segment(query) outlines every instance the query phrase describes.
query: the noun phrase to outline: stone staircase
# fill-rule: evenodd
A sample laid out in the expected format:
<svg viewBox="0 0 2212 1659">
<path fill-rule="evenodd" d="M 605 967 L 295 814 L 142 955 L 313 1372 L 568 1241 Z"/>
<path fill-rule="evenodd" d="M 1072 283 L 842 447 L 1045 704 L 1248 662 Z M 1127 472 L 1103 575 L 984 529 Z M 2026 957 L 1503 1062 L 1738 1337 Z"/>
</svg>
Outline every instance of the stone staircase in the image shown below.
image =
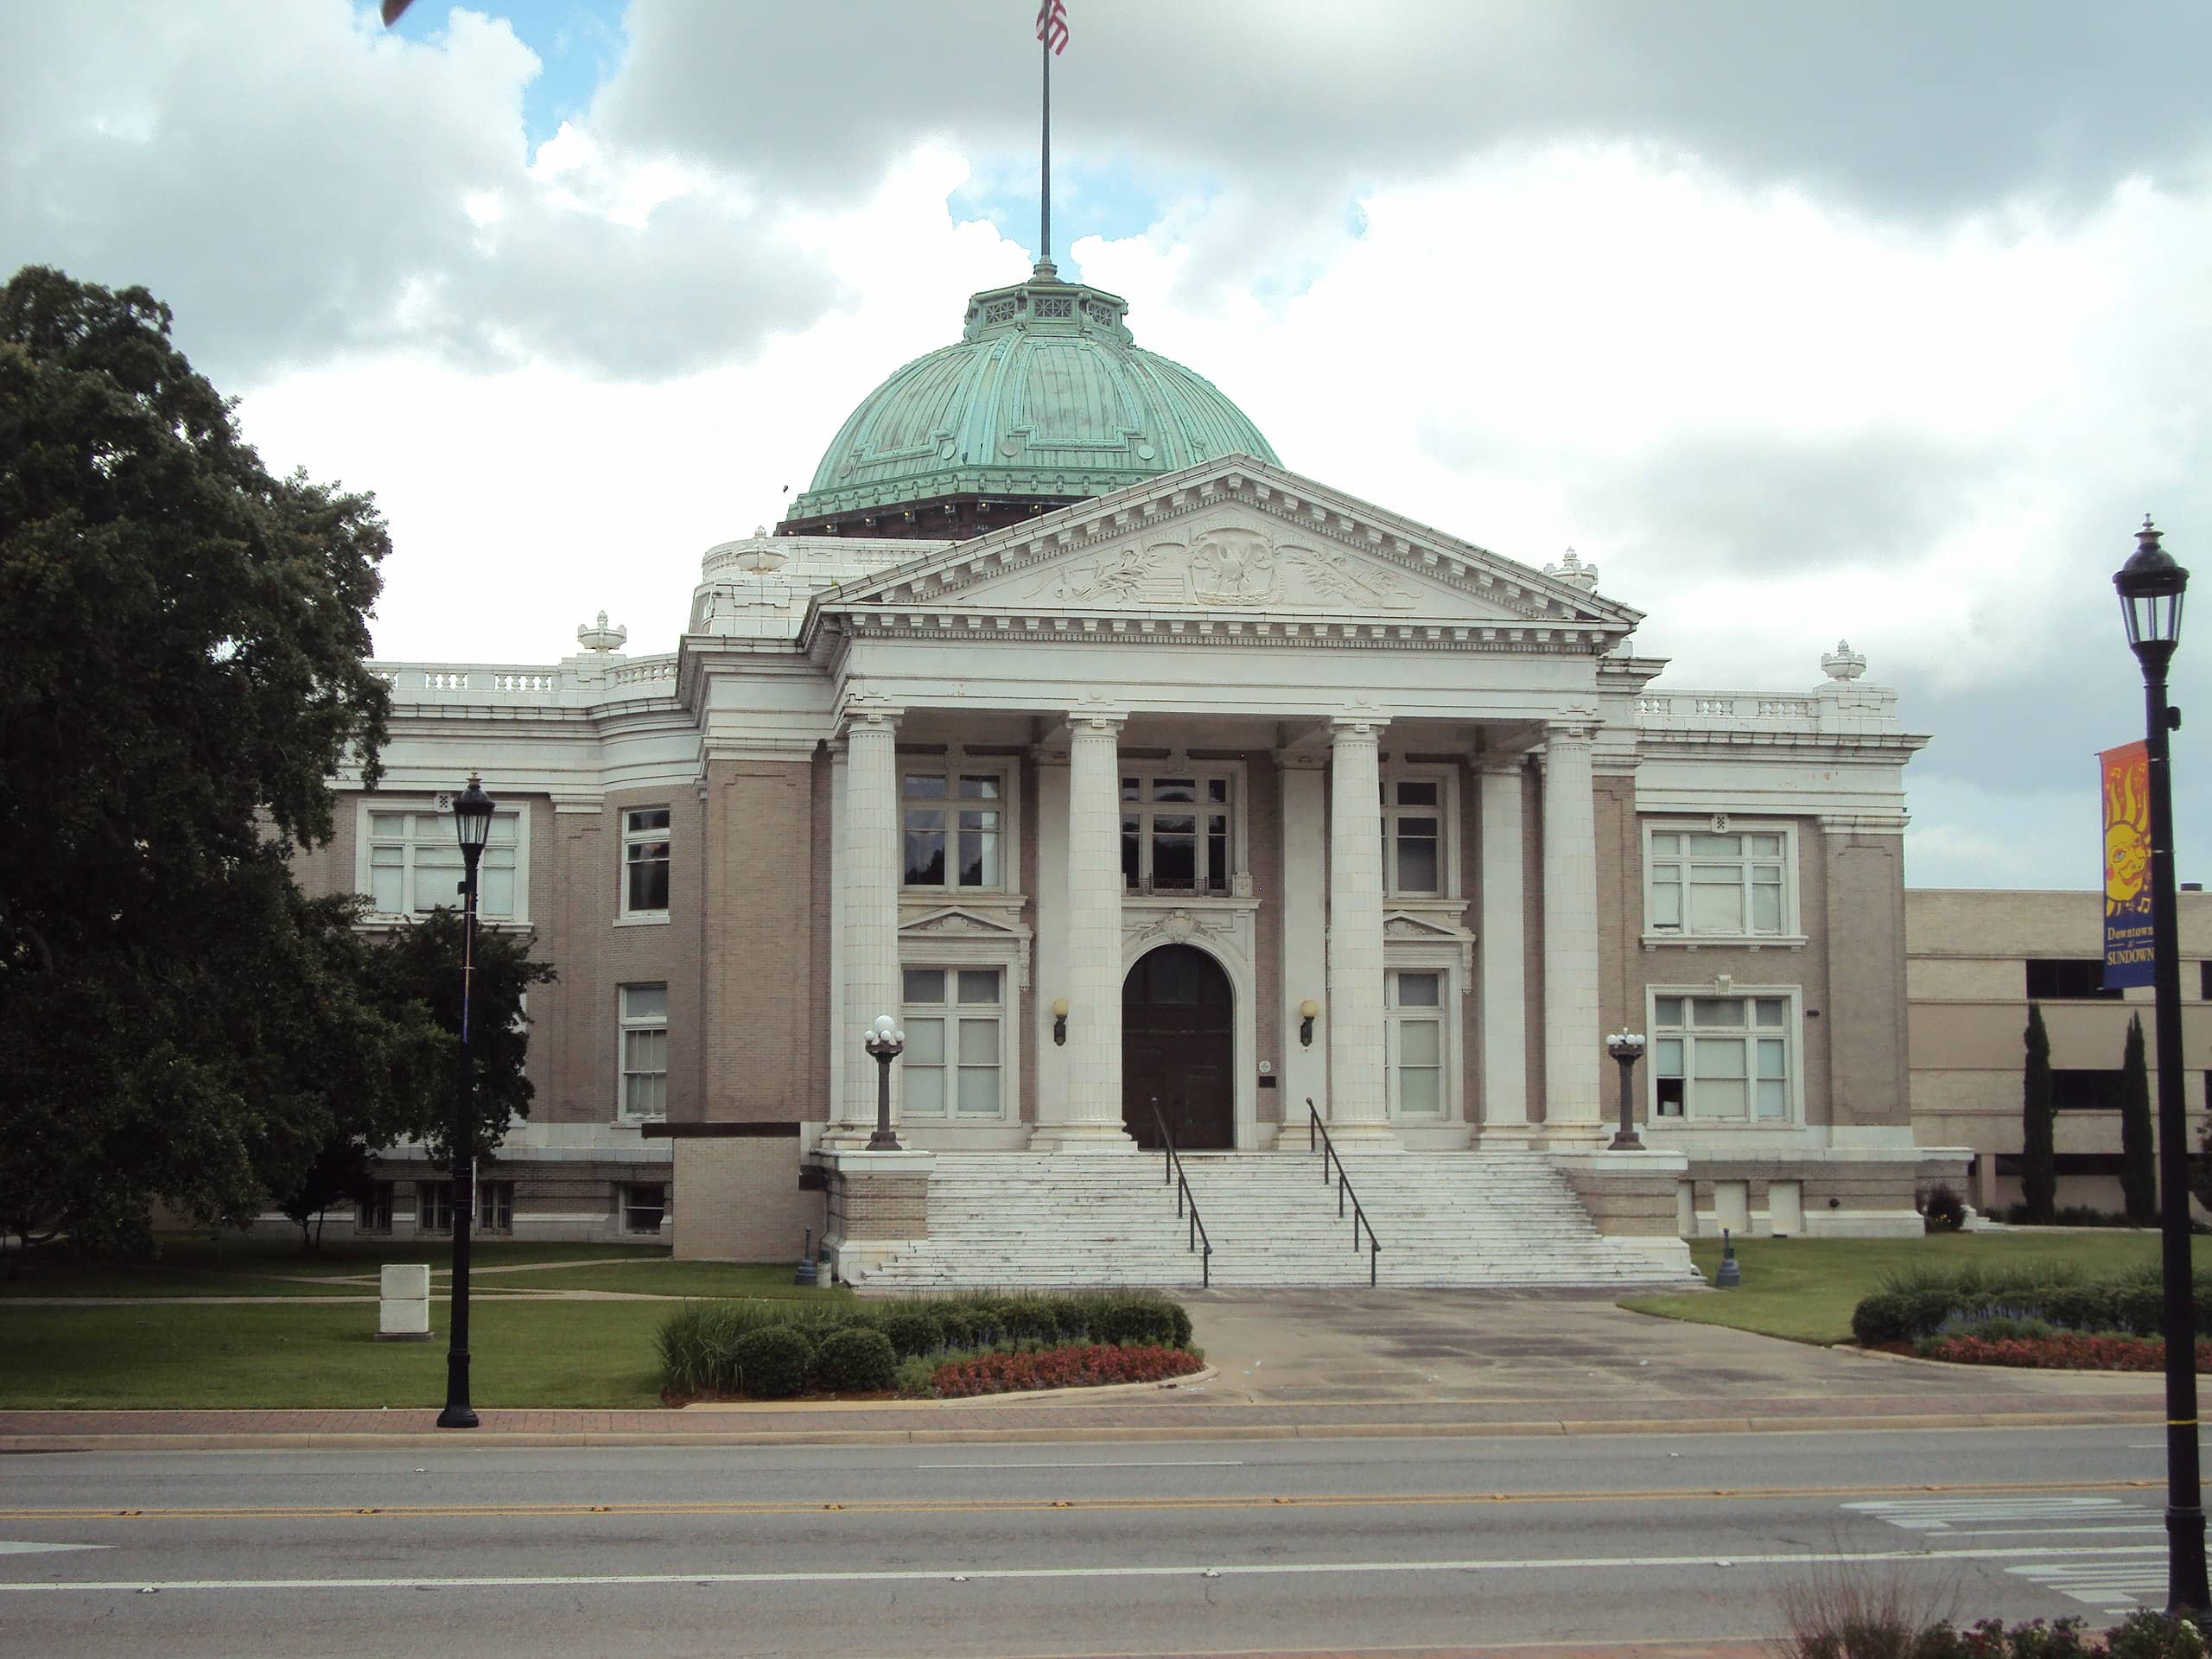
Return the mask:
<svg viewBox="0 0 2212 1659">
<path fill-rule="evenodd" d="M 1157 1154 L 943 1152 L 938 1154 L 930 1192 L 931 1236 L 868 1275 L 863 1288 L 872 1295 L 959 1289 L 1138 1286 L 1194 1289 L 1202 1274 Z M 1492 1287 L 1645 1286 L 1692 1282 L 1685 1254 L 1600 1236 L 1564 1179 L 1541 1154 L 1523 1152 L 1351 1153 L 1344 1165 L 1381 1244 L 1376 1278 L 1380 1287 Z M 1366 1285 L 1370 1271 L 1364 1238 L 1355 1250 L 1349 1207 L 1340 1221 L 1333 1185 L 1324 1185 L 1319 1156 L 1300 1152 L 1186 1154 L 1183 1163 L 1212 1243 L 1211 1281 L 1216 1288 Z"/>
</svg>

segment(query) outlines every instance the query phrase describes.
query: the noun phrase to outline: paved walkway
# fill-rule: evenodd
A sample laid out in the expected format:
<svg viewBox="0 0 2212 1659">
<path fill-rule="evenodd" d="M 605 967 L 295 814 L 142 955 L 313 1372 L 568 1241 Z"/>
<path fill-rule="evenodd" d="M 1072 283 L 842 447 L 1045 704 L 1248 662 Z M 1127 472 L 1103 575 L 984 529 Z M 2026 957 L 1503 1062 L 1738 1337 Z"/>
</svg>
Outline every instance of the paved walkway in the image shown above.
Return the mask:
<svg viewBox="0 0 2212 1659">
<path fill-rule="evenodd" d="M 2059 1373 L 1949 1366 L 1788 1343 L 1729 1330 L 1626 1313 L 1605 1294 L 1317 1291 L 1196 1294 L 1187 1299 L 1213 1377 L 1154 1392 L 947 1402 L 738 1402 L 677 1410 L 480 1409 L 480 1439 L 513 1444 L 779 1444 L 1649 1433 L 2162 1422 L 2162 1382 L 2156 1375 Z M 0 1412 L 0 1450 L 376 1444 L 410 1435 L 453 1441 L 435 1429 L 434 1409 Z"/>
</svg>

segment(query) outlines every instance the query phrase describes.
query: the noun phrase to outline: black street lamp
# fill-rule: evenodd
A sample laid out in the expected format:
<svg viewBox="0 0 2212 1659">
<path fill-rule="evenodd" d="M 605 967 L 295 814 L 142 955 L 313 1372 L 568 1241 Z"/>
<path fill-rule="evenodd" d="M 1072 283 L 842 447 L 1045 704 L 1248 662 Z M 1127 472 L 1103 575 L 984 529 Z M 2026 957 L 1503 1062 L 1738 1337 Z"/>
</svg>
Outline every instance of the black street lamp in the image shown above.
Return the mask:
<svg viewBox="0 0 2212 1659">
<path fill-rule="evenodd" d="M 2160 547 L 2160 535 L 2146 516 L 2135 551 L 2115 576 L 2129 643 L 2141 666 L 2145 683 L 2151 830 L 2149 877 L 2152 886 L 2156 1060 L 2158 1079 L 2158 1129 L 2167 1429 L 2168 1613 L 2192 1617 L 2212 1607 L 2212 1592 L 2208 1592 L 2204 1514 L 2201 1500 L 2191 1255 L 2169 733 L 2179 726 L 2179 712 L 2167 704 L 2167 668 L 2177 644 L 2188 572 Z"/>
<path fill-rule="evenodd" d="M 479 862 L 489 836 L 495 804 L 481 786 L 480 778 L 472 773 L 467 787 L 454 803 L 454 823 L 463 861 L 463 953 L 459 1073 L 451 1160 L 452 1257 L 449 1346 L 447 1401 L 436 1423 L 442 1428 L 475 1428 L 480 1421 L 470 1402 L 468 1332 L 470 1240 L 474 1181 L 473 1076 L 470 1042 L 474 942 L 476 938 Z"/>
<path fill-rule="evenodd" d="M 877 1125 L 868 1143 L 868 1151 L 899 1151 L 903 1149 L 892 1127 L 890 1114 L 890 1069 L 893 1059 L 904 1051 L 904 1035 L 889 1014 L 881 1014 L 873 1023 L 864 1041 L 864 1050 L 878 1062 L 879 1077 Z"/>
<path fill-rule="evenodd" d="M 1635 1064 L 1645 1052 L 1646 1039 L 1643 1034 L 1622 1031 L 1606 1038 L 1608 1052 L 1619 1065 L 1619 1128 L 1608 1147 L 1612 1150 L 1641 1150 L 1643 1147 L 1634 1124 L 1631 1079 Z"/>
</svg>

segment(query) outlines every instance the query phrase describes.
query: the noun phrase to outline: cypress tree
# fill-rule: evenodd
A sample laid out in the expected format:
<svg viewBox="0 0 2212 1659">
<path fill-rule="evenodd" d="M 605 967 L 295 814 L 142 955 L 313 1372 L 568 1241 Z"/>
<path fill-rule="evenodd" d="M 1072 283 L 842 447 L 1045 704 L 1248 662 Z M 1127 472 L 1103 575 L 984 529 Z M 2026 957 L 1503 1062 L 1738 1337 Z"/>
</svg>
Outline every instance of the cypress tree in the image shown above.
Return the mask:
<svg viewBox="0 0 2212 1659">
<path fill-rule="evenodd" d="M 2056 1192 L 2054 1141 L 2054 1105 L 2049 1039 L 2039 1003 L 2031 1002 L 2024 1035 L 2025 1051 L 2023 1103 L 2023 1150 L 2020 1168 L 2023 1220 L 2044 1224 L 2053 1220 Z"/>
<path fill-rule="evenodd" d="M 2156 1223 L 2158 1210 L 2152 1109 L 2145 1036 L 2139 1014 L 2132 1017 L 2126 1040 L 2120 1088 L 2121 1181 L 2125 1211 L 2130 1223 L 2144 1226 Z"/>
</svg>

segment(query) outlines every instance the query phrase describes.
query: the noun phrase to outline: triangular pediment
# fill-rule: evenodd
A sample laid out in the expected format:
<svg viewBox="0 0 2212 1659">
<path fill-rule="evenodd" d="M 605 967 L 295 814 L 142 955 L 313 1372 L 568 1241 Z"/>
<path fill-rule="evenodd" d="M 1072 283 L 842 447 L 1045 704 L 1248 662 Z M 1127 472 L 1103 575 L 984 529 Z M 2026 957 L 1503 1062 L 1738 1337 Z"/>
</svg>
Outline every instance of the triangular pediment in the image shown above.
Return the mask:
<svg viewBox="0 0 2212 1659">
<path fill-rule="evenodd" d="M 900 934 L 969 938 L 985 938 L 1014 939 L 1028 938 L 1028 928 L 995 916 L 957 906 L 937 908 L 920 914 L 902 917 L 899 926 Z"/>
<path fill-rule="evenodd" d="M 1633 630 L 1642 613 L 1259 461 L 1236 457 L 1201 465 L 938 550 L 821 594 L 809 627 L 832 615 L 861 628 L 926 617 L 1141 620 L 1180 635 L 1191 623 L 1263 632 L 1319 624 L 1476 632 L 1603 651 Z"/>
</svg>

